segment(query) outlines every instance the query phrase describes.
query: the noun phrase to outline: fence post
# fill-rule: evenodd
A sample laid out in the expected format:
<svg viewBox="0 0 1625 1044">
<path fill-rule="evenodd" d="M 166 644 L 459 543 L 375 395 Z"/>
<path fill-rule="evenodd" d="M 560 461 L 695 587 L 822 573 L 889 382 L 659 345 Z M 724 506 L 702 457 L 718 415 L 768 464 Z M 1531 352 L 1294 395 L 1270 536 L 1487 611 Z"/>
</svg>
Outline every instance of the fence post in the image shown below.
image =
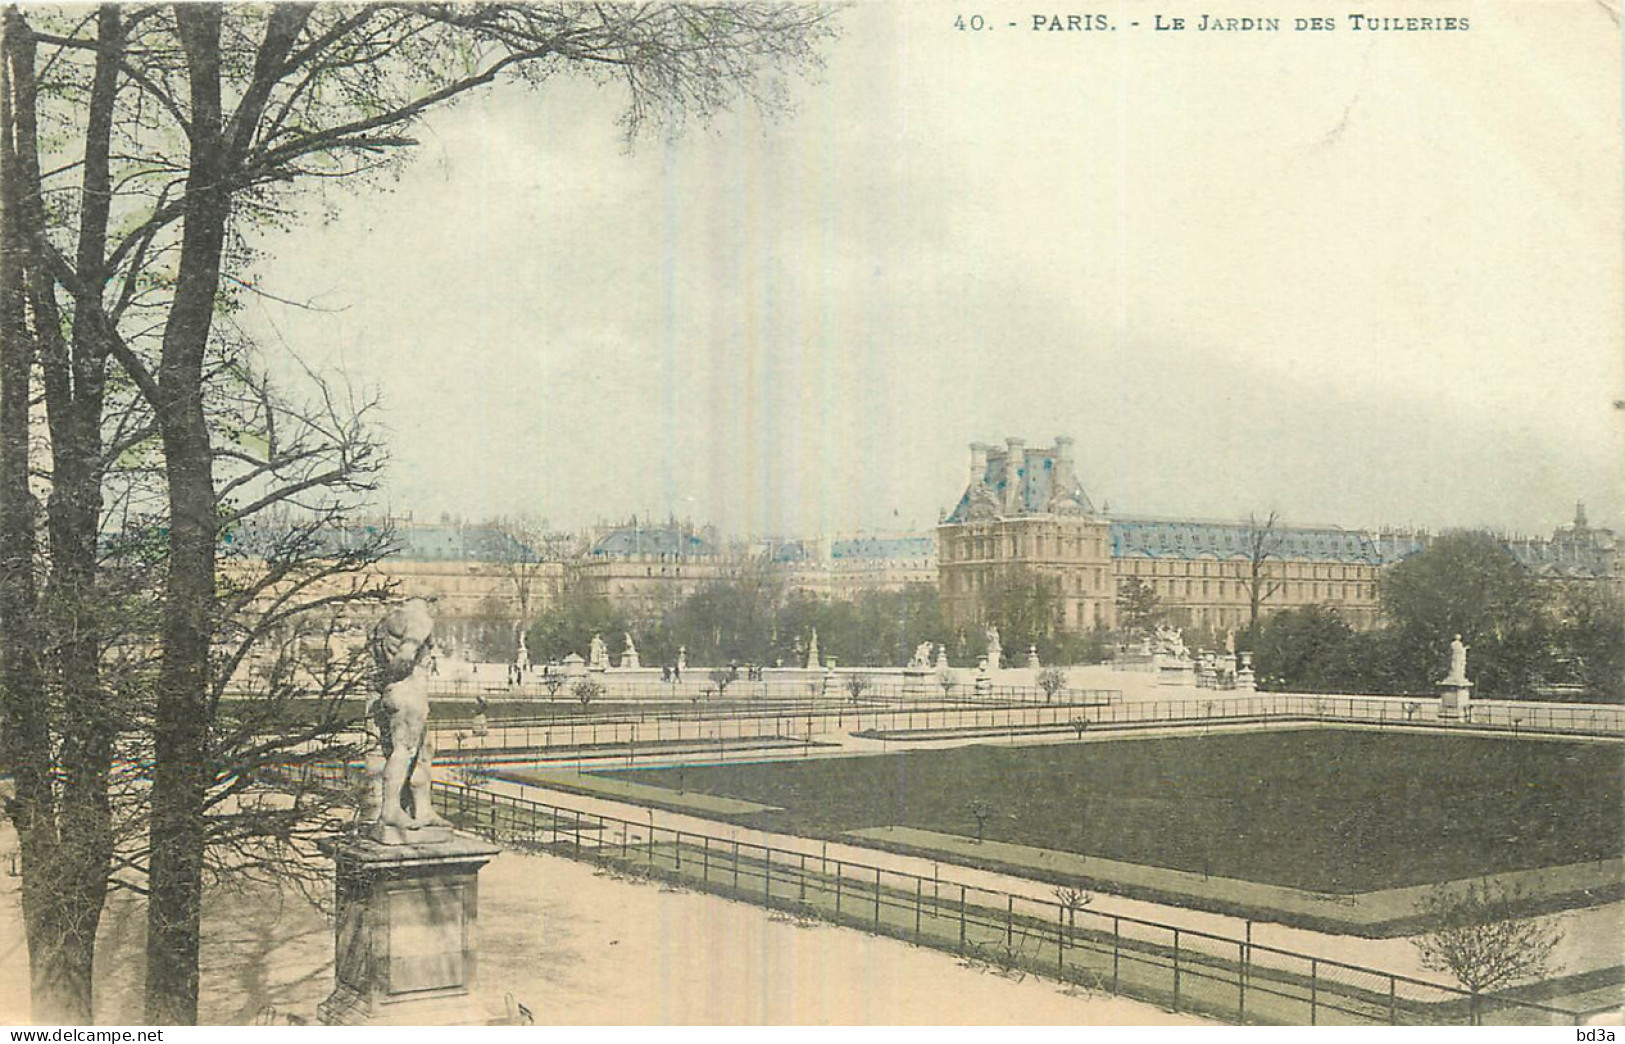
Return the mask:
<svg viewBox="0 0 1625 1044">
<path fill-rule="evenodd" d="M 1005 945 L 1007 949 L 1013 947 L 1013 909 L 1014 897 L 1012 893 L 1007 896 L 1007 912 Z"/>
<path fill-rule="evenodd" d="M 916 945 L 920 943 L 921 933 L 923 888 L 923 878 L 916 877 L 915 928 L 914 932 Z"/>
<path fill-rule="evenodd" d="M 674 846 L 674 869 L 680 872 L 682 867 L 681 855 L 682 831 L 678 830 L 675 835 Z"/>
<path fill-rule="evenodd" d="M 875 892 L 874 923 L 877 930 L 880 926 L 881 920 L 881 875 L 882 871 L 877 867 L 875 871 Z"/>
<path fill-rule="evenodd" d="M 1176 928 L 1173 931 L 1173 1007 L 1176 1012 L 1180 1010 L 1181 990 L 1181 968 L 1180 959 L 1181 955 L 1180 936 L 1180 930 Z"/>
<path fill-rule="evenodd" d="M 1113 950 L 1112 991 L 1114 995 L 1119 993 L 1119 977 L 1121 941 L 1120 924 L 1120 916 L 1113 916 Z"/>
<path fill-rule="evenodd" d="M 841 861 L 837 860 L 836 865 L 835 898 L 835 912 L 838 919 L 841 912 L 842 882 L 843 878 Z"/>
<path fill-rule="evenodd" d="M 1318 1015 L 1318 960 L 1311 958 L 1310 992 L 1310 1026 L 1317 1025 Z"/>
<path fill-rule="evenodd" d="M 576 811 L 575 816 L 575 851 L 578 858 L 582 850 L 582 844 L 581 829 L 582 817 L 580 813 Z"/>
<path fill-rule="evenodd" d="M 733 861 L 733 887 L 737 891 L 739 887 L 740 863 L 739 843 L 736 839 L 733 843 L 732 863 Z"/>
<path fill-rule="evenodd" d="M 771 910 L 771 881 L 772 859 L 772 850 L 770 846 L 764 846 L 764 905 Z"/>
<path fill-rule="evenodd" d="M 1058 962 L 1057 967 L 1058 977 L 1063 977 L 1065 968 L 1064 957 L 1066 940 L 1065 931 L 1066 908 L 1057 903 L 1058 920 L 1057 931 Z"/>
<path fill-rule="evenodd" d="M 1389 1025 L 1397 1025 L 1397 981 L 1394 975 L 1390 975 L 1389 1004 Z"/>
<path fill-rule="evenodd" d="M 960 885 L 959 914 L 959 949 L 962 956 L 965 952 L 966 944 L 966 886 Z"/>
<path fill-rule="evenodd" d="M 707 885 L 709 880 L 709 858 L 710 836 L 705 834 L 703 838 L 702 861 L 702 879 Z"/>
<path fill-rule="evenodd" d="M 1248 969 L 1248 957 L 1245 943 L 1238 943 L 1238 1023 L 1245 1024 L 1246 1020 L 1246 996 Z"/>
</svg>

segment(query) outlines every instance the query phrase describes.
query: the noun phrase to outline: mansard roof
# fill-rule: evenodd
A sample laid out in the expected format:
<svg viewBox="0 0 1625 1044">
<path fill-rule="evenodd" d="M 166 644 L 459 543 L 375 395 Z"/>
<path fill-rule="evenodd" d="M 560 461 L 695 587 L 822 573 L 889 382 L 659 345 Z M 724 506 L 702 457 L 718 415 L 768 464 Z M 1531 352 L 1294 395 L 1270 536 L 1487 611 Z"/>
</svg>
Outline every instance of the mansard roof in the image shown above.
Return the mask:
<svg viewBox="0 0 1625 1044">
<path fill-rule="evenodd" d="M 1212 522 L 1123 518 L 1111 521 L 1110 536 L 1113 557 L 1134 557 L 1164 559 L 1251 559 L 1255 525 L 1244 522 Z M 1335 527 L 1277 527 L 1268 533 L 1269 556 L 1277 560 L 1361 564 L 1377 564 L 1380 560 L 1378 549 L 1367 533 Z"/>
<path fill-rule="evenodd" d="M 1070 460 L 1062 456 L 1059 446 L 1047 448 L 1003 447 L 987 447 L 985 465 L 945 520 L 945 524 L 957 524 L 983 517 L 1008 517 L 1056 513 L 1094 515 L 1095 509 L 1072 468 Z M 1013 449 L 1018 453 L 1013 504 L 1011 500 L 1011 479 L 1006 464 Z"/>
<path fill-rule="evenodd" d="M 680 557 L 707 556 L 716 554 L 716 548 L 708 541 L 687 527 L 668 525 L 655 527 L 635 526 L 623 526 L 610 529 L 595 542 L 588 553 L 594 556 L 669 555 Z"/>
<path fill-rule="evenodd" d="M 831 554 L 832 559 L 893 560 L 927 558 L 935 554 L 935 539 L 930 536 L 907 536 L 903 537 L 864 537 L 832 541 Z"/>
</svg>

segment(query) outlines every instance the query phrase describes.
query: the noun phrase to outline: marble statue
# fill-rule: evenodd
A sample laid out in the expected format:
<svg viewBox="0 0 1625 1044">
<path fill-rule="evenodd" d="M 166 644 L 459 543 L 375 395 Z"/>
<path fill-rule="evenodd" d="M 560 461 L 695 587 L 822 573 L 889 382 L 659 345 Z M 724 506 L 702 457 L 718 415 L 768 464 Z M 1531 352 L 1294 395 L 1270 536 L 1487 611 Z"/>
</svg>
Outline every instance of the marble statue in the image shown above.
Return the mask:
<svg viewBox="0 0 1625 1044">
<path fill-rule="evenodd" d="M 1450 670 L 1445 682 L 1458 683 L 1466 682 L 1466 655 L 1468 647 L 1464 645 L 1459 634 L 1456 634 L 1451 643 L 1451 649 Z"/>
<path fill-rule="evenodd" d="M 999 632 L 996 626 L 990 624 L 986 629 L 987 647 L 987 658 L 993 669 L 997 669 L 1002 663 L 1002 649 Z"/>
<path fill-rule="evenodd" d="M 945 643 L 936 645 L 936 666 L 938 670 L 947 670 L 949 667 L 948 657 Z"/>
<path fill-rule="evenodd" d="M 1160 654 L 1179 659 L 1188 658 L 1188 651 L 1184 643 L 1182 633 L 1179 629 L 1165 625 L 1159 625 L 1156 632 L 1156 651 Z"/>
<path fill-rule="evenodd" d="M 624 637 L 625 643 L 620 664 L 621 669 L 640 667 L 639 653 L 629 632 L 625 632 Z"/>
<path fill-rule="evenodd" d="M 385 615 L 372 630 L 370 649 L 375 662 L 377 695 L 371 701 L 370 715 L 376 729 L 381 759 L 372 796 L 376 808 L 377 840 L 393 843 L 411 843 L 411 832 L 448 824 L 433 811 L 430 796 L 434 747 L 426 725 L 429 712 L 426 663 L 433 647 L 433 620 L 426 602 L 412 598 Z"/>
<path fill-rule="evenodd" d="M 815 627 L 811 634 L 808 650 L 807 669 L 816 669 L 820 666 L 820 662 L 817 631 Z"/>
<path fill-rule="evenodd" d="M 525 633 L 521 630 L 518 637 L 518 643 L 515 662 L 520 671 L 530 670 L 531 664 Z"/>
<path fill-rule="evenodd" d="M 930 669 L 933 649 L 933 643 L 925 641 L 917 647 L 909 667 L 916 669 Z"/>
<path fill-rule="evenodd" d="M 592 670 L 600 670 L 608 667 L 607 647 L 600 634 L 595 633 L 590 640 L 589 648 L 588 667 Z"/>
<path fill-rule="evenodd" d="M 678 652 L 676 664 L 677 671 L 680 673 L 687 670 L 686 646 L 680 646 Z"/>
</svg>

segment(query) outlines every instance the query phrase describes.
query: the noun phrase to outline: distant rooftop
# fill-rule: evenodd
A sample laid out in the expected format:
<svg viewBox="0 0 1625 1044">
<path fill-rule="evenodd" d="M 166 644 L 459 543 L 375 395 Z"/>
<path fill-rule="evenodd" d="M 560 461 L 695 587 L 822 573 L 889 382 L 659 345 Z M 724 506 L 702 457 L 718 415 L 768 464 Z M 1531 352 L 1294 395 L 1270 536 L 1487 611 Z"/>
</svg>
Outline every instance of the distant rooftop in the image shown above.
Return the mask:
<svg viewBox="0 0 1625 1044">
<path fill-rule="evenodd" d="M 894 560 L 931 558 L 935 553 L 935 539 L 931 536 L 904 536 L 900 537 L 861 537 L 834 541 L 831 546 L 831 558 L 837 560 Z"/>
<path fill-rule="evenodd" d="M 1026 449 L 1024 440 L 1012 438 L 1002 447 L 977 443 L 971 445 L 971 475 L 968 487 L 944 523 L 955 524 L 984 519 L 1045 514 L 1092 515 L 1096 511 L 1075 473 L 1071 455 L 1072 439 L 1061 435 L 1050 448 Z"/>
<path fill-rule="evenodd" d="M 593 556 L 667 555 L 678 557 L 710 556 L 717 553 L 714 545 L 694 531 L 692 527 L 670 524 L 659 526 L 626 525 L 612 528 L 602 534 L 594 543 L 587 554 Z"/>
<path fill-rule="evenodd" d="M 1245 522 L 1188 522 L 1152 519 L 1118 518 L 1110 523 L 1112 557 L 1250 559 L 1257 524 Z M 1367 533 L 1335 527 L 1304 527 L 1278 526 L 1265 537 L 1272 557 L 1285 560 L 1374 564 L 1382 561 L 1379 549 Z"/>
</svg>

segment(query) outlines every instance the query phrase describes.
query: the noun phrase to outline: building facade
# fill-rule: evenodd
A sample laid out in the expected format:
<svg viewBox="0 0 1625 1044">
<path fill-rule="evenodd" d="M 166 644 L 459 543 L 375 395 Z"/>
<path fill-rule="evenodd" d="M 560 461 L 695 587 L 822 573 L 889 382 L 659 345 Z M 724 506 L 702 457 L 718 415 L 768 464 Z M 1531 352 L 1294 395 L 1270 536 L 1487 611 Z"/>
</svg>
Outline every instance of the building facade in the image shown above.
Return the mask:
<svg viewBox="0 0 1625 1044">
<path fill-rule="evenodd" d="M 1003 447 L 972 443 L 969 482 L 963 496 L 937 529 L 937 569 L 944 622 L 953 631 L 981 625 L 984 605 L 998 585 L 1029 573 L 1052 584 L 1058 595 L 1059 626 L 1071 631 L 1114 626 L 1116 593 L 1109 524 L 1095 509 L 1076 474 L 1072 454 L 1073 440 L 1063 436 L 1046 449 L 1028 449 L 1022 439 L 1009 438 Z"/>
<path fill-rule="evenodd" d="M 1077 475 L 1070 438 L 1058 437 L 1051 448 L 1027 449 L 1022 439 L 1007 439 L 1004 448 L 972 443 L 969 482 L 958 503 L 937 528 L 938 567 L 945 624 L 952 630 L 981 625 L 990 592 L 1003 578 L 1025 572 L 1049 580 L 1058 598 L 1056 625 L 1070 631 L 1116 626 L 1117 592 L 1136 580 L 1154 592 L 1163 617 L 1176 625 L 1224 631 L 1245 628 L 1251 620 L 1256 589 L 1260 616 L 1312 606 L 1334 607 L 1349 624 L 1362 630 L 1378 623 L 1380 577 L 1385 568 L 1427 548 L 1433 536 L 1410 530 L 1367 531 L 1331 526 L 1294 526 L 1268 522 L 1203 521 L 1104 516 L 1096 512 Z M 1582 504 L 1572 524 L 1558 528 L 1550 538 L 1502 537 L 1504 548 L 1542 584 L 1604 584 L 1620 595 L 1624 549 L 1614 531 L 1589 526 Z"/>
</svg>

